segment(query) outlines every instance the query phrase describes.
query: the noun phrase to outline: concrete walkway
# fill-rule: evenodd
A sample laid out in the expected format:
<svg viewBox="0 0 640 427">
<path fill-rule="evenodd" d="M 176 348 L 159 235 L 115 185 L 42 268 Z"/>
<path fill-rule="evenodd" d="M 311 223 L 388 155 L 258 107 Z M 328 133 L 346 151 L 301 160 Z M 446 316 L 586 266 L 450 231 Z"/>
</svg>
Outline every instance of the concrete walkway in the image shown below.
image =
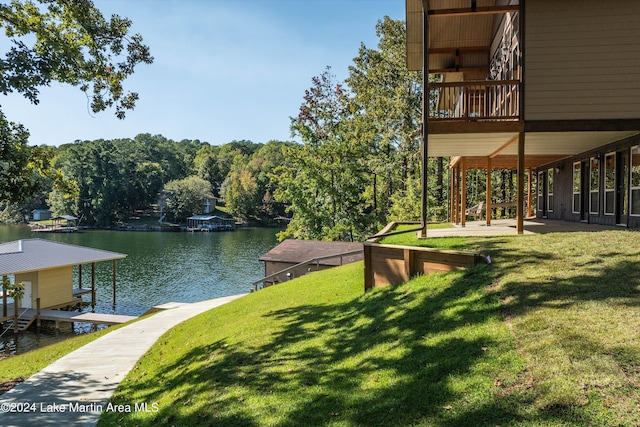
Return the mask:
<svg viewBox="0 0 640 427">
<path fill-rule="evenodd" d="M 139 359 L 157 340 L 164 333 L 176 325 L 194 316 L 239 298 L 245 295 L 236 295 L 196 303 L 179 305 L 111 332 L 72 352 L 38 372 L 16 387 L 0 397 L 0 426 L 30 427 L 35 426 L 95 426 L 102 411 L 108 410 L 107 402 L 116 388 Z M 111 408 L 111 410 L 143 410 L 142 405 L 137 408 Z M 147 410 L 153 410 L 153 402 L 138 402 L 147 405 Z"/>
</svg>

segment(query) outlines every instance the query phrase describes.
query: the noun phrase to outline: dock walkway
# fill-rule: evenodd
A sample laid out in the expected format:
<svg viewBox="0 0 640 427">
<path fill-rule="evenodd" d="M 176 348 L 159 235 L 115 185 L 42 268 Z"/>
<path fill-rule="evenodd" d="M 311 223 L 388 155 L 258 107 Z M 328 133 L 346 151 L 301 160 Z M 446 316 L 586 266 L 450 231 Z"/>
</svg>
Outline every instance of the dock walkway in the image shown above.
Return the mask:
<svg viewBox="0 0 640 427">
<path fill-rule="evenodd" d="M 156 341 L 164 333 L 176 325 L 194 316 L 239 298 L 245 295 L 236 295 L 191 304 L 177 305 L 173 308 L 167 309 L 113 331 L 70 353 L 43 369 L 0 397 L 0 406 L 9 408 L 28 403 L 33 404 L 34 412 L 10 412 L 0 413 L 0 425 L 9 427 L 54 426 L 95 426 L 100 415 L 107 407 L 107 402 L 118 385 L 133 367 L 137 361 Z M 60 410 L 47 412 L 52 407 Z M 153 402 L 139 402 L 147 403 L 151 406 Z"/>
</svg>

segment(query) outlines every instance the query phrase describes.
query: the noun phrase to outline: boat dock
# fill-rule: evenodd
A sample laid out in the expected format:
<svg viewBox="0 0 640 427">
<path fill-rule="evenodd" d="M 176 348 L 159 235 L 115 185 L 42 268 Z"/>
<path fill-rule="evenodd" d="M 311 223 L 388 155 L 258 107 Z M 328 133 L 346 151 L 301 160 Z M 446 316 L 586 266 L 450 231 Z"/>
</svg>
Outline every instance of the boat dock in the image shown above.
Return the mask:
<svg viewBox="0 0 640 427">
<path fill-rule="evenodd" d="M 38 315 L 38 309 L 29 308 L 27 309 L 19 309 L 18 328 L 19 331 L 24 331 L 35 321 L 39 322 L 43 320 L 55 322 L 56 329 L 59 329 L 60 322 L 67 322 L 71 323 L 75 322 L 88 323 L 95 325 L 114 325 L 128 322 L 137 318 L 136 316 L 119 315 L 111 314 L 72 311 L 48 309 L 41 309 Z M 13 304 L 8 304 L 7 316 L 0 318 L 0 323 L 4 323 L 5 329 L 13 329 Z"/>
</svg>

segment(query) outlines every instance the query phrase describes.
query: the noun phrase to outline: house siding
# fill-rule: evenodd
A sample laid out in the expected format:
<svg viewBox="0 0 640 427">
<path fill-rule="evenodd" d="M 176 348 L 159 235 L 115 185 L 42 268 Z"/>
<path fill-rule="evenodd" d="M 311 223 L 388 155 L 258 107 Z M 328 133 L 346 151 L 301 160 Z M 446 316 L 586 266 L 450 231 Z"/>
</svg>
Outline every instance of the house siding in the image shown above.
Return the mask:
<svg viewBox="0 0 640 427">
<path fill-rule="evenodd" d="M 640 2 L 636 0 L 618 0 L 611 2 L 596 0 L 533 0 L 526 2 L 525 47 L 525 120 L 627 119 L 640 117 L 640 44 L 636 42 L 640 37 Z"/>
<path fill-rule="evenodd" d="M 54 268 L 53 269 L 43 270 L 38 273 L 38 295 L 41 300 L 41 307 L 44 308 L 66 303 L 73 300 L 72 289 L 72 267 Z"/>
</svg>

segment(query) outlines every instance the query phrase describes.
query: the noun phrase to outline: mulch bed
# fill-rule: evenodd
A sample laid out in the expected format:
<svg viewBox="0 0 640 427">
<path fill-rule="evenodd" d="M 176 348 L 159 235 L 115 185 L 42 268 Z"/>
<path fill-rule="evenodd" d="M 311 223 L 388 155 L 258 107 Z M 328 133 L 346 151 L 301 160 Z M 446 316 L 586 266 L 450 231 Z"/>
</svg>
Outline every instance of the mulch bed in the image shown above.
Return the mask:
<svg viewBox="0 0 640 427">
<path fill-rule="evenodd" d="M 21 377 L 1 382 L 0 383 L 0 395 L 4 394 L 5 393 L 25 380 L 25 378 Z"/>
</svg>

